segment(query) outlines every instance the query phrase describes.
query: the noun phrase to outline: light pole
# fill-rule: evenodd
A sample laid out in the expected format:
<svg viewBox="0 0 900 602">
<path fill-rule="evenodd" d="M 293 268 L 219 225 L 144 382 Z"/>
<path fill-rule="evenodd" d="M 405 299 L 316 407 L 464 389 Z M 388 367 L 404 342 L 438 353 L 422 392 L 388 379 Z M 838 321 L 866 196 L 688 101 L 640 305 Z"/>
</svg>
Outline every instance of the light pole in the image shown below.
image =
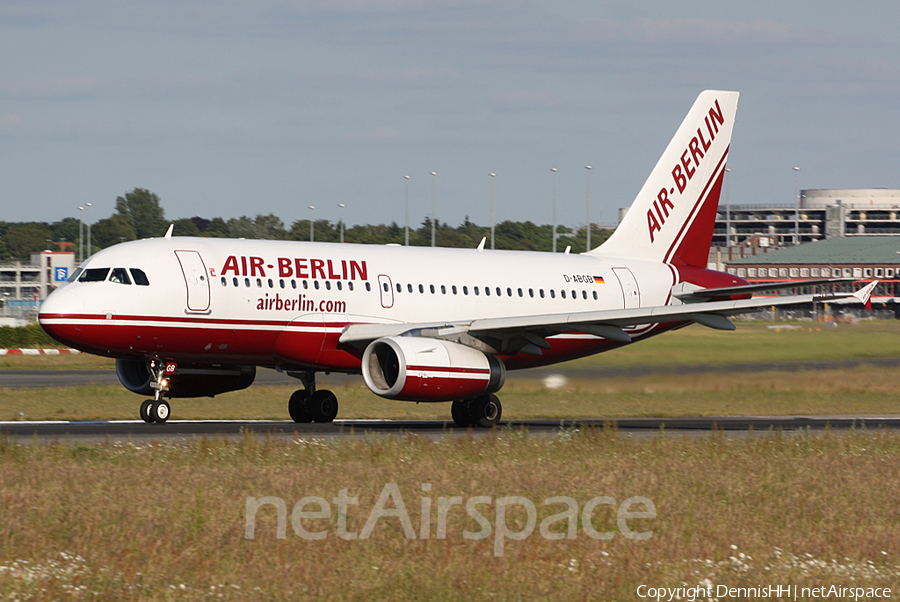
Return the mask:
<svg viewBox="0 0 900 602">
<path fill-rule="evenodd" d="M 731 247 L 730 232 L 730 178 L 726 176 L 726 248 Z M 730 174 L 732 170 L 726 167 L 725 172 Z"/>
<path fill-rule="evenodd" d="M 435 203 L 435 187 L 436 177 L 437 173 L 433 171 L 429 173 L 433 176 L 432 181 L 432 214 L 431 225 L 432 229 L 431 236 L 431 246 L 434 247 L 436 246 L 436 236 Z"/>
<path fill-rule="evenodd" d="M 79 266 L 83 261 L 83 248 L 84 244 L 83 237 L 83 217 L 84 207 L 79 205 L 78 210 L 83 213 L 79 213 Z"/>
<path fill-rule="evenodd" d="M 86 210 L 85 215 L 87 218 L 87 254 L 89 258 L 93 250 L 92 249 L 91 228 L 91 224 L 90 219 L 87 215 L 87 209 L 92 207 L 92 203 L 85 203 Z"/>
<path fill-rule="evenodd" d="M 798 182 L 798 175 L 801 168 L 796 166 L 792 168 L 795 176 L 795 198 L 797 202 L 795 210 L 795 245 L 800 245 L 799 226 L 799 222 L 800 216 L 799 212 L 800 204 L 800 198 Z"/>
<path fill-rule="evenodd" d="M 495 173 L 490 173 L 489 175 L 491 178 L 491 249 L 494 250 L 495 248 L 495 196 L 494 192 Z"/>
<path fill-rule="evenodd" d="M 591 251 L 591 230 L 590 207 L 591 202 L 590 189 L 590 178 L 592 166 L 588 165 L 585 167 L 587 171 L 587 187 L 586 210 L 587 223 L 586 244 L 586 251 Z"/>
<path fill-rule="evenodd" d="M 405 174 L 404 178 L 406 181 L 406 199 L 405 222 L 405 246 L 409 246 L 409 184 L 410 176 Z"/>
<path fill-rule="evenodd" d="M 552 234 L 552 252 L 556 254 L 557 248 L 557 218 L 556 195 L 556 176 L 558 169 L 556 168 L 551 168 L 553 184 L 552 187 L 552 214 L 553 219 Z"/>
<path fill-rule="evenodd" d="M 307 207 L 311 210 L 310 223 L 310 242 L 314 242 L 314 214 L 315 206 L 311 205 Z"/>
<path fill-rule="evenodd" d="M 338 206 L 341 210 L 340 215 L 340 242 L 344 244 L 344 208 L 347 206 L 343 203 L 339 203 Z"/>
</svg>

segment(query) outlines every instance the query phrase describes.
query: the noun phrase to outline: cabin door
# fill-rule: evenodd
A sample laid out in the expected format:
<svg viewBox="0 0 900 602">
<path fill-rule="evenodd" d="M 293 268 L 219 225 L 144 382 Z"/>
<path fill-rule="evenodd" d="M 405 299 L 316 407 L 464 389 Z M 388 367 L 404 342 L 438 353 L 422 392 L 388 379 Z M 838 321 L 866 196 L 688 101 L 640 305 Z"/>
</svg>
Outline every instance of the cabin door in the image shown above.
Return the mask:
<svg viewBox="0 0 900 602">
<path fill-rule="evenodd" d="M 186 287 L 186 313 L 210 313 L 210 289 L 208 271 L 199 253 L 193 250 L 178 250 L 174 251 L 179 262 Z"/>
</svg>

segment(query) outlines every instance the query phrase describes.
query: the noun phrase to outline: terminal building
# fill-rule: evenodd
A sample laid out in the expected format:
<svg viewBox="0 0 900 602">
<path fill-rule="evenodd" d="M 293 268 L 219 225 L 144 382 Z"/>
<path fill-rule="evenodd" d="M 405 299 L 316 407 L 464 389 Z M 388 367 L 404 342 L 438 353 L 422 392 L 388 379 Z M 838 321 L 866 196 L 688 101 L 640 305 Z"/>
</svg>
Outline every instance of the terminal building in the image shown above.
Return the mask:
<svg viewBox="0 0 900 602">
<path fill-rule="evenodd" d="M 789 204 L 775 205 L 738 205 L 720 204 L 714 231 L 713 245 L 722 247 L 739 246 L 756 237 L 766 236 L 779 247 L 792 246 L 837 237 L 874 236 L 900 236 L 900 189 L 833 189 L 827 190 L 811 189 L 800 191 L 800 205 L 795 207 Z"/>
<path fill-rule="evenodd" d="M 54 252 L 47 250 L 31 254 L 31 262 L 14 262 L 0 265 L 0 298 L 3 302 L 2 317 L 30 317 L 36 313 L 38 305 L 55 288 L 67 280 L 73 272 L 75 264 L 75 254 L 71 252 Z"/>
</svg>

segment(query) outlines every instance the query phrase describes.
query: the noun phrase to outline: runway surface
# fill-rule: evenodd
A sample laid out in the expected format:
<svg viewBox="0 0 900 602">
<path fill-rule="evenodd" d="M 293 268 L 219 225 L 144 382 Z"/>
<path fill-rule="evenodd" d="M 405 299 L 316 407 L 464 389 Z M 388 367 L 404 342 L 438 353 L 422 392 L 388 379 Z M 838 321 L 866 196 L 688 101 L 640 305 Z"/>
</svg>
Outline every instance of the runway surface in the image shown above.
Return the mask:
<svg viewBox="0 0 900 602">
<path fill-rule="evenodd" d="M 292 439 L 339 439 L 343 438 L 416 435 L 431 438 L 456 437 L 482 437 L 524 430 L 531 436 L 555 436 L 573 429 L 616 427 L 620 433 L 657 435 L 663 430 L 667 433 L 703 434 L 721 431 L 727 434 L 742 433 L 793 432 L 807 429 L 819 431 L 828 428 L 836 430 L 887 428 L 900 430 L 900 415 L 843 416 L 750 416 L 603 418 L 584 418 L 569 420 L 527 420 L 502 422 L 497 429 L 462 429 L 447 421 L 340 420 L 327 424 L 302 424 L 280 421 L 173 421 L 163 424 L 147 424 L 140 421 L 92 421 L 0 422 L 0 434 L 21 443 L 58 441 L 64 443 L 75 443 L 105 441 L 187 442 L 200 437 L 215 437 L 238 438 L 248 435 Z"/>
</svg>

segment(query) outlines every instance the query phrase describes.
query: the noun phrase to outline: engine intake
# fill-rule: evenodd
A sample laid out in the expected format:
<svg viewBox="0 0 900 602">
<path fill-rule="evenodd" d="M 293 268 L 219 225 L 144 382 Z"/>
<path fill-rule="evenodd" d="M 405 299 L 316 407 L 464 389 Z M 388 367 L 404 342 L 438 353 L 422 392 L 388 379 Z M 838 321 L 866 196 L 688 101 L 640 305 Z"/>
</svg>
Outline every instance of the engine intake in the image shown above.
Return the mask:
<svg viewBox="0 0 900 602">
<path fill-rule="evenodd" d="M 179 364 L 176 373 L 171 379 L 166 396 L 175 398 L 198 397 L 212 397 L 218 394 L 247 388 L 253 383 L 256 373 L 256 366 L 222 366 Z M 146 360 L 116 359 L 116 373 L 123 386 L 136 394 L 153 396 L 154 390 L 150 387 L 151 375 Z"/>
<path fill-rule="evenodd" d="M 434 402 L 461 399 L 498 391 L 504 385 L 506 373 L 505 364 L 495 357 L 456 343 L 437 339 L 416 337 L 386 337 L 372 342 L 365 350 L 362 360 L 362 371 L 365 382 L 372 392 L 385 398 L 412 401 Z"/>
</svg>

